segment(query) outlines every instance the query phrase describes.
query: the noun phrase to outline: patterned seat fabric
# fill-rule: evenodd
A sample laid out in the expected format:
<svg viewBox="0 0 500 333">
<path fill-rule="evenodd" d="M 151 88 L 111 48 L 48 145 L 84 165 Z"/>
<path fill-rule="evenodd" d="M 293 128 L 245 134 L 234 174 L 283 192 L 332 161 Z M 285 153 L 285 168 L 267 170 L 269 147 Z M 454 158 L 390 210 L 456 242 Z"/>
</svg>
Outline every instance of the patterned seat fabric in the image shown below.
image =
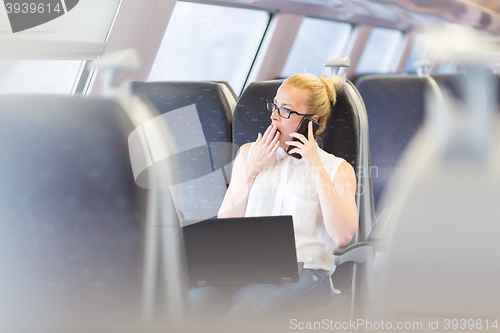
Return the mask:
<svg viewBox="0 0 500 333">
<path fill-rule="evenodd" d="M 423 122 L 424 112 L 424 92 L 428 83 L 426 78 L 422 78 L 415 76 L 365 76 L 360 78 L 357 84 L 358 89 L 363 98 L 367 111 L 370 128 L 370 152 L 373 193 L 376 205 L 378 204 L 388 180 L 391 176 L 394 168 L 408 144 Z"/>
<path fill-rule="evenodd" d="M 0 315 L 2 326 L 30 324 L 61 325 L 84 321 L 96 323 L 103 321 L 132 320 L 139 314 L 142 264 L 142 238 L 145 215 L 145 191 L 135 185 L 128 151 L 127 138 L 134 128 L 124 110 L 115 102 L 88 99 L 30 96 L 0 96 L 0 125 L 2 157 L 0 161 L 0 211 L 0 264 L 2 268 L 0 305 L 4 310 Z"/>
<path fill-rule="evenodd" d="M 337 100 L 327 124 L 325 131 L 322 135 L 321 141 L 324 150 L 337 156 L 343 158 L 352 165 L 355 171 L 358 172 L 360 137 L 360 128 L 358 111 L 353 106 L 352 100 L 347 95 L 343 87 L 337 93 Z"/>
<path fill-rule="evenodd" d="M 279 87 L 282 83 L 282 80 L 272 80 L 274 81 L 254 82 L 249 84 L 239 99 L 233 114 L 233 155 L 236 155 L 237 150 L 246 143 L 256 141 L 258 133 L 264 133 L 266 129 L 270 124 L 270 114 L 266 106 L 266 101 L 274 98 Z"/>
<path fill-rule="evenodd" d="M 134 82 L 132 86 L 134 93 L 149 100 L 163 116 L 173 135 L 174 142 L 177 147 L 177 153 L 170 158 L 175 158 L 179 166 L 178 180 L 171 182 L 172 189 L 179 194 L 175 203 L 181 219 L 204 219 L 216 216 L 229 182 L 230 165 L 232 157 L 231 138 L 231 111 L 230 104 L 220 84 L 213 82 Z"/>
</svg>

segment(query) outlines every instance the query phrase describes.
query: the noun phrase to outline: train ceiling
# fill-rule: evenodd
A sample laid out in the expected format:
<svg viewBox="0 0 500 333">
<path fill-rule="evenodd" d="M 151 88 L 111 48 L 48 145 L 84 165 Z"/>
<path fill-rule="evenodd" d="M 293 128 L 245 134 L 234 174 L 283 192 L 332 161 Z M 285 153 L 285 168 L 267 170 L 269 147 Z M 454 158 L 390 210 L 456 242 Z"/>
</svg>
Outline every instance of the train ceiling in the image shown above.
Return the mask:
<svg viewBox="0 0 500 333">
<path fill-rule="evenodd" d="M 406 30 L 415 26 L 447 22 L 467 25 L 489 31 L 500 36 L 500 0 L 494 0 L 221 0 L 225 2 L 248 3 L 261 7 L 274 8 L 283 12 L 303 14 L 310 16 L 321 17 L 357 23 L 364 23 Z"/>
</svg>

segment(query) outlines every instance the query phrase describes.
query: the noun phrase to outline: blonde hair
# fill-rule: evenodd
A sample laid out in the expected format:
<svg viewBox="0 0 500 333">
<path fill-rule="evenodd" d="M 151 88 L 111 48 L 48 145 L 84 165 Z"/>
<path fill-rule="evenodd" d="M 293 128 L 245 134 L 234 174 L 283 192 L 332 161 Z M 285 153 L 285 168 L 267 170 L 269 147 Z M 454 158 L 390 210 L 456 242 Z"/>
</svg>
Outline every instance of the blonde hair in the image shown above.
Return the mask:
<svg viewBox="0 0 500 333">
<path fill-rule="evenodd" d="M 316 137 L 325 130 L 326 124 L 331 113 L 331 108 L 336 102 L 336 92 L 341 86 L 341 80 L 337 75 L 331 78 L 327 78 L 323 75 L 319 77 L 313 74 L 307 73 L 293 75 L 284 80 L 283 84 L 287 83 L 291 84 L 297 88 L 307 91 L 309 96 L 306 102 L 308 113 L 318 115 L 319 119 L 318 118 L 319 127 L 316 133 Z"/>
</svg>

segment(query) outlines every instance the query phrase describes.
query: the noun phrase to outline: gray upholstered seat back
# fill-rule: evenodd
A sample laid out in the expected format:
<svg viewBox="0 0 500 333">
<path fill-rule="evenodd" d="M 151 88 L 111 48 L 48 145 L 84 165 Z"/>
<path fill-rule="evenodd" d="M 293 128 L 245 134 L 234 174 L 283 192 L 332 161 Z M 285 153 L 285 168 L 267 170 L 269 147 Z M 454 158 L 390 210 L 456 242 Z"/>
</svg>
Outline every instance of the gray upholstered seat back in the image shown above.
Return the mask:
<svg viewBox="0 0 500 333">
<path fill-rule="evenodd" d="M 175 184 L 171 184 L 179 195 L 176 204 L 178 211 L 183 213 L 178 217 L 189 219 L 201 219 L 215 216 L 222 202 L 229 181 L 230 165 L 232 157 L 231 138 L 231 120 L 232 116 L 229 98 L 234 98 L 232 94 L 228 98 L 224 91 L 224 85 L 214 82 L 133 82 L 133 92 L 138 95 L 147 98 L 158 110 L 167 122 L 178 148 L 177 154 L 171 158 L 177 159 L 179 167 L 178 179 Z M 178 108 L 184 108 L 179 113 Z"/>
<path fill-rule="evenodd" d="M 424 117 L 424 91 L 428 84 L 427 79 L 414 76 L 384 76 L 375 75 L 361 77 L 357 83 L 357 88 L 362 96 L 367 110 L 370 129 L 370 152 L 372 181 L 375 204 L 379 202 L 380 198 L 397 162 L 413 136 L 421 125 Z"/>
<path fill-rule="evenodd" d="M 464 92 L 464 80 L 471 80 L 466 74 L 437 74 L 432 76 L 432 77 L 439 85 L 442 90 L 444 88 L 452 92 L 454 96 L 463 101 L 465 95 Z M 500 77 L 497 73 L 494 77 L 497 81 L 497 87 L 498 91 L 496 94 L 497 111 L 500 111 Z"/>
<path fill-rule="evenodd" d="M 98 323 L 104 320 L 131 320 L 138 315 L 140 300 L 142 257 L 142 238 L 145 215 L 145 191 L 136 186 L 131 169 L 127 139 L 134 127 L 123 109 L 116 103 L 102 100 L 31 96 L 2 96 L 0 100 L 0 148 L 2 155 L 0 162 L 0 263 L 2 269 L 0 306 L 3 310 L 0 315 L 2 325 L 27 323 L 53 325 L 73 324 L 81 320 Z"/>
<path fill-rule="evenodd" d="M 337 101 L 333 109 L 326 128 L 321 138 L 324 150 L 337 156 L 343 158 L 352 165 L 355 170 L 358 171 L 360 140 L 360 124 L 358 111 L 352 100 L 348 95 L 344 87 L 337 92 Z"/>
<path fill-rule="evenodd" d="M 270 114 L 266 106 L 266 101 L 274 98 L 279 87 L 282 83 L 282 80 L 272 80 L 274 81 L 253 82 L 248 85 L 239 99 L 233 114 L 233 137 L 234 149 L 233 154 L 235 155 L 240 146 L 246 143 L 255 141 L 257 137 L 258 133 L 264 133 L 266 129 L 270 124 Z"/>
</svg>

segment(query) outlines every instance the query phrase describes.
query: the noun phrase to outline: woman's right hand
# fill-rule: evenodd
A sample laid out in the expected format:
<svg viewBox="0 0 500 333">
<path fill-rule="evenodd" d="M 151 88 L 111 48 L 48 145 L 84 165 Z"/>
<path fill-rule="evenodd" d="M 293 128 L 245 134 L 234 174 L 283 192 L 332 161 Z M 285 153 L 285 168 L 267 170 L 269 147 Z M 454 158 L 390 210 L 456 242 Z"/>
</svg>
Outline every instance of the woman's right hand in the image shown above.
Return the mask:
<svg viewBox="0 0 500 333">
<path fill-rule="evenodd" d="M 279 142 L 280 133 L 277 129 L 277 127 L 271 124 L 266 130 L 263 135 L 259 133 L 258 137 L 253 146 L 250 157 L 248 161 L 248 167 L 251 172 L 256 176 L 259 172 L 263 171 L 266 167 L 271 166 L 275 159 L 275 155 L 277 151 L 280 146 L 280 140 Z"/>
<path fill-rule="evenodd" d="M 244 217 L 249 193 L 255 179 L 259 173 L 275 161 L 275 155 L 280 145 L 279 139 L 280 133 L 275 126 L 270 125 L 262 136 L 259 132 L 256 143 L 248 143 L 243 145 L 240 149 L 234 163 L 231 180 L 230 184 L 218 213 L 218 218 L 233 217 Z"/>
</svg>

